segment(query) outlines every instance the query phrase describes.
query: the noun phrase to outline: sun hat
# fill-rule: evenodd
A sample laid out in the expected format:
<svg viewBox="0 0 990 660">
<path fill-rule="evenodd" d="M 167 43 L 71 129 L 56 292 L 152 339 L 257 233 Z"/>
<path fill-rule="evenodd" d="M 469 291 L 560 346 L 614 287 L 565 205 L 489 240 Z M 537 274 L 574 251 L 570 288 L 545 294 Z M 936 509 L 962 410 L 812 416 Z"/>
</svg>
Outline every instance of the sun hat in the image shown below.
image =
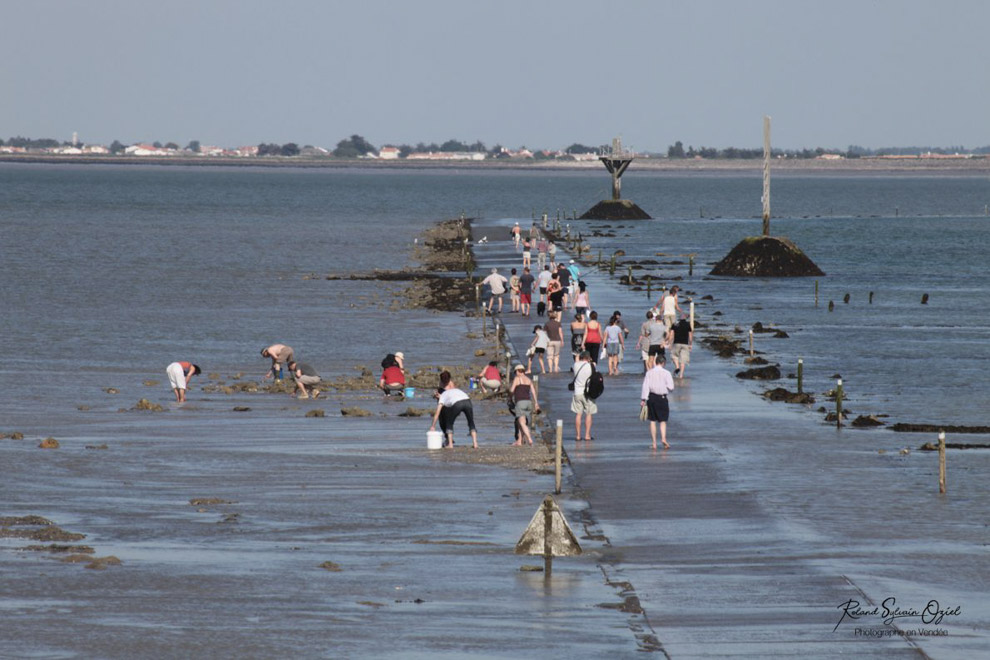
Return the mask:
<svg viewBox="0 0 990 660">
<path fill-rule="evenodd" d="M 400 352 L 396 352 L 394 355 L 395 357 L 400 359 L 404 359 L 404 353 Z"/>
<path fill-rule="evenodd" d="M 525 371 L 525 367 L 521 364 L 517 363 L 514 367 L 514 371 Z"/>
</svg>

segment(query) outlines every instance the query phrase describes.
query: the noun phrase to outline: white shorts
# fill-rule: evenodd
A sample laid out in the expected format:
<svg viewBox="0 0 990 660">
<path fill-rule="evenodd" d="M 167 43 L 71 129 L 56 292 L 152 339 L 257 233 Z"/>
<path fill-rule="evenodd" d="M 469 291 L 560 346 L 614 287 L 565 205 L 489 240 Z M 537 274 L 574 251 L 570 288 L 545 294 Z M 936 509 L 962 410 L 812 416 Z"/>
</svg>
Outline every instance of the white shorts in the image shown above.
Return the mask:
<svg viewBox="0 0 990 660">
<path fill-rule="evenodd" d="M 168 377 L 172 388 L 184 390 L 186 389 L 186 378 L 181 364 L 177 362 L 170 363 L 165 371 Z"/>
</svg>

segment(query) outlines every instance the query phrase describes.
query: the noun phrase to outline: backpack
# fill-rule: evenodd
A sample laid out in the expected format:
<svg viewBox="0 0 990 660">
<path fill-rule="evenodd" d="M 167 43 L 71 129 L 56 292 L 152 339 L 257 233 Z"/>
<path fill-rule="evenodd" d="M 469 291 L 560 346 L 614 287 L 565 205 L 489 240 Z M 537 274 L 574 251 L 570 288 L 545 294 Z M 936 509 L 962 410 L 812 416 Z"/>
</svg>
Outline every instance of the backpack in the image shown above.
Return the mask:
<svg viewBox="0 0 990 660">
<path fill-rule="evenodd" d="M 389 354 L 382 360 L 381 364 L 382 370 L 392 366 L 398 366 L 397 360 L 394 354 Z"/>
<path fill-rule="evenodd" d="M 592 373 L 586 382 L 584 395 L 587 400 L 595 400 L 600 397 L 604 390 L 604 377 L 595 367 L 592 363 Z"/>
</svg>

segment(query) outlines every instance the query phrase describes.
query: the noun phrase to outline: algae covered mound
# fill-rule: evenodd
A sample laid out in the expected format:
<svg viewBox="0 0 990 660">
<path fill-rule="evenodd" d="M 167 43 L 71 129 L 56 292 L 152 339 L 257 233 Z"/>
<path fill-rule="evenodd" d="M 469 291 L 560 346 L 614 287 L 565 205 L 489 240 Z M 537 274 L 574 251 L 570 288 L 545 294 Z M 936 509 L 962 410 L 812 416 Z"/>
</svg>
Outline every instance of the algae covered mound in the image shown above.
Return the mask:
<svg viewBox="0 0 990 660">
<path fill-rule="evenodd" d="M 824 272 L 792 242 L 787 238 L 759 236 L 745 238 L 730 251 L 728 255 L 715 265 L 709 274 L 721 276 L 790 277 L 813 276 L 825 276 Z"/>
<path fill-rule="evenodd" d="M 581 219 L 610 220 L 624 220 L 653 219 L 636 204 L 630 200 L 621 199 L 619 200 L 604 200 L 600 202 L 579 217 Z"/>
</svg>

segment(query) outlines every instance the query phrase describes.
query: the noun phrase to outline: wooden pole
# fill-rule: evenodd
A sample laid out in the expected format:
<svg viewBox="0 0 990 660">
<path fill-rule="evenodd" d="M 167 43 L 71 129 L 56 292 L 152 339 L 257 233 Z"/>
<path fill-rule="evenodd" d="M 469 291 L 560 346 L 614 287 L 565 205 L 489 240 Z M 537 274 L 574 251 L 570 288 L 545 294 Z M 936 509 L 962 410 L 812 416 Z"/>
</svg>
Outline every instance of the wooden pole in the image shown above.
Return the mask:
<svg viewBox="0 0 990 660">
<path fill-rule="evenodd" d="M 771 120 L 770 116 L 764 116 L 763 121 L 764 152 L 763 175 L 763 229 L 763 236 L 770 236 L 770 158 L 771 154 L 770 139 L 770 124 Z"/>
<path fill-rule="evenodd" d="M 601 263 L 602 253 L 600 249 L 598 253 L 597 266 L 600 270 L 601 268 Z"/>
<path fill-rule="evenodd" d="M 486 339 L 488 337 L 487 322 L 488 311 L 487 306 L 482 306 L 483 328 L 483 335 Z"/>
<path fill-rule="evenodd" d="M 614 253 L 611 257 L 609 270 L 610 274 L 610 276 L 614 276 L 615 269 L 616 265 L 616 257 Z"/>
<path fill-rule="evenodd" d="M 478 313 L 480 313 L 481 307 L 481 299 L 480 295 L 481 285 L 480 283 L 476 285 L 476 308 Z"/>
<path fill-rule="evenodd" d="M 938 435 L 939 476 L 939 494 L 946 494 L 946 472 L 945 449 L 945 435 L 944 431 L 940 431 Z"/>
<path fill-rule="evenodd" d="M 647 294 L 648 299 L 652 299 L 652 287 L 651 276 L 647 274 L 646 278 L 647 284 Z"/>
<path fill-rule="evenodd" d="M 693 274 L 694 260 L 695 260 L 693 255 L 689 255 L 689 276 L 693 276 Z"/>
<path fill-rule="evenodd" d="M 803 358 L 799 358 L 798 362 L 797 371 L 797 393 L 802 395 L 803 391 Z"/>
<path fill-rule="evenodd" d="M 842 424 L 842 408 L 843 390 L 842 379 L 838 379 L 836 389 L 836 423 L 838 429 Z"/>
<path fill-rule="evenodd" d="M 532 379 L 533 383 L 533 397 L 535 401 L 538 401 L 538 396 L 539 376 L 535 374 Z M 529 423 L 531 435 L 535 432 L 534 422 L 535 416 L 535 404 L 531 409 L 529 416 Z"/>
<path fill-rule="evenodd" d="M 816 308 L 818 306 L 819 298 L 819 284 L 818 280 L 815 280 L 815 304 Z"/>
<path fill-rule="evenodd" d="M 544 523 L 544 566 L 545 580 L 551 576 L 552 568 L 552 547 L 551 543 L 552 529 L 552 497 L 546 496 L 543 503 Z"/>
<path fill-rule="evenodd" d="M 869 304 L 872 304 L 874 295 L 874 293 L 875 292 L 871 291 L 869 293 Z"/>
<path fill-rule="evenodd" d="M 693 333 L 695 326 L 695 304 L 692 300 L 690 303 L 690 322 L 691 330 Z"/>
<path fill-rule="evenodd" d="M 561 494 L 562 472 L 562 448 L 563 426 L 563 420 L 558 419 L 556 423 L 555 454 L 555 494 Z"/>
<path fill-rule="evenodd" d="M 631 264 L 628 268 L 627 274 L 628 284 L 632 285 L 632 268 Z"/>
<path fill-rule="evenodd" d="M 752 328 L 749 332 L 749 351 L 750 357 L 754 357 L 754 334 Z"/>
</svg>

